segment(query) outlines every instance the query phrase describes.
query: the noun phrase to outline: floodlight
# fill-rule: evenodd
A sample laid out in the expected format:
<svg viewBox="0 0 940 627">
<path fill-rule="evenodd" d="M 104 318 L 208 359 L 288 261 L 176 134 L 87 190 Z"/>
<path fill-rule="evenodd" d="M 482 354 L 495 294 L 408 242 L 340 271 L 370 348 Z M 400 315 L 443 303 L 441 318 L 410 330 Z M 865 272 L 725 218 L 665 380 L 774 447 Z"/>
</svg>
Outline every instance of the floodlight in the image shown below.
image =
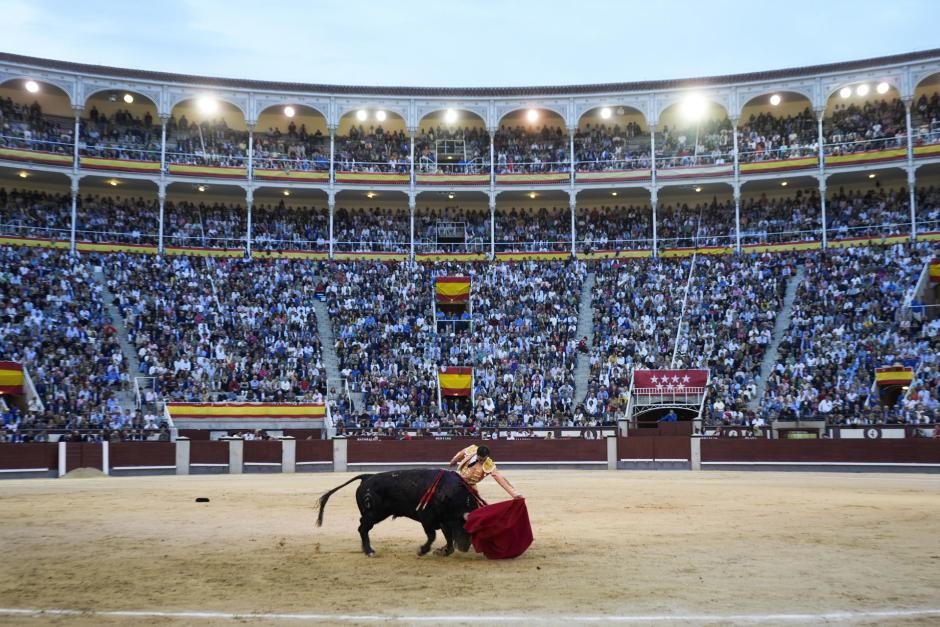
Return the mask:
<svg viewBox="0 0 940 627">
<path fill-rule="evenodd" d="M 691 93 L 685 97 L 681 104 L 681 110 L 684 117 L 690 121 L 698 121 L 702 119 L 707 109 L 708 103 L 706 99 L 701 94 L 695 93 Z"/>
<path fill-rule="evenodd" d="M 215 99 L 208 97 L 202 97 L 197 100 L 197 106 L 200 112 L 204 114 L 212 114 L 218 111 L 218 103 Z"/>
<path fill-rule="evenodd" d="M 770 104 L 773 106 L 777 106 L 781 103 L 782 97 L 778 94 L 773 94 L 770 98 Z"/>
<path fill-rule="evenodd" d="M 25 84 L 26 90 L 31 93 L 37 93 L 39 90 L 39 86 L 37 82 L 32 80 L 28 80 Z"/>
<path fill-rule="evenodd" d="M 386 112 L 382 110 L 378 110 L 375 114 L 376 119 L 380 122 L 381 122 L 385 121 L 387 116 Z"/>
<path fill-rule="evenodd" d="M 611 118 L 612 114 L 612 112 L 610 108 L 609 107 L 605 107 L 601 109 L 600 114 L 603 119 L 607 119 Z"/>
<path fill-rule="evenodd" d="M 296 112 L 293 106 L 286 106 L 284 109 L 284 113 L 286 117 L 290 118 L 294 117 L 294 116 Z"/>
<path fill-rule="evenodd" d="M 862 84 L 856 87 L 856 94 L 861 97 L 865 96 L 869 93 L 870 89 L 869 84 Z"/>
<path fill-rule="evenodd" d="M 458 117 L 457 111 L 453 109 L 448 109 L 445 113 L 445 119 L 446 123 L 451 124 L 455 123 L 457 121 Z"/>
<path fill-rule="evenodd" d="M 364 110 L 358 110 L 356 114 L 356 117 L 358 121 L 365 121 L 367 118 L 367 112 Z"/>
<path fill-rule="evenodd" d="M 123 97 L 123 101 L 127 104 L 131 104 L 134 102 L 134 98 L 132 94 L 126 93 Z"/>
</svg>

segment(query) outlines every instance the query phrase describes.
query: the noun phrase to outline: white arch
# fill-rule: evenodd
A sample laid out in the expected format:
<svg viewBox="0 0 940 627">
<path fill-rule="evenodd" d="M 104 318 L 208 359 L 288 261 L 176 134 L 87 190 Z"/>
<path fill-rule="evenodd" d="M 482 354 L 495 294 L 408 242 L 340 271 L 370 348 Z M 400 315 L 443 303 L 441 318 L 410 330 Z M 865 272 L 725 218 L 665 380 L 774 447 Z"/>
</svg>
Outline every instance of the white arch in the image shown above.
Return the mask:
<svg viewBox="0 0 940 627">
<path fill-rule="evenodd" d="M 351 106 L 347 105 L 338 111 L 337 123 L 341 122 L 344 117 L 348 115 L 353 114 L 359 110 L 364 109 L 369 111 L 382 110 L 388 113 L 393 113 L 399 117 L 407 127 L 408 115 L 407 111 L 397 106 L 391 106 L 380 103 L 361 103 L 355 106 Z"/>
<path fill-rule="evenodd" d="M 177 106 L 188 101 L 196 101 L 203 97 L 209 97 L 219 101 L 224 102 L 236 108 L 241 113 L 247 125 L 248 117 L 245 107 L 235 102 L 230 98 L 222 96 L 207 90 L 205 93 L 190 93 L 178 96 L 172 100 L 168 110 L 170 114 Z"/>
<path fill-rule="evenodd" d="M 259 117 L 270 109 L 278 107 L 284 107 L 288 106 L 299 107 L 303 107 L 314 111 L 325 120 L 328 121 L 328 113 L 317 106 L 298 100 L 291 100 L 286 98 L 273 102 L 266 101 L 263 105 L 259 106 L 257 113 L 257 117 Z"/>
<path fill-rule="evenodd" d="M 567 112 L 560 109 L 553 105 L 536 103 L 525 105 L 514 106 L 510 109 L 500 113 L 497 122 L 496 128 L 498 129 L 506 117 L 517 112 L 532 109 L 550 111 L 557 114 L 562 119 L 563 125 L 567 128 Z"/>
<path fill-rule="evenodd" d="M 579 126 L 583 117 L 593 110 L 600 109 L 604 107 L 609 107 L 613 109 L 620 107 L 632 110 L 640 115 L 647 126 L 651 126 L 646 112 L 639 107 L 633 104 L 627 104 L 619 102 L 614 98 L 609 101 L 605 101 L 599 104 L 585 104 L 576 111 L 577 117 L 576 122 Z"/>
<path fill-rule="evenodd" d="M 40 84 L 45 84 L 56 88 L 62 91 L 69 102 L 70 107 L 74 108 L 75 104 L 74 95 L 74 85 L 66 86 L 57 81 L 30 75 L 14 73 L 4 75 L 0 75 L 0 87 L 17 80 L 27 81 L 32 80 Z M 28 95 L 33 96 L 33 94 Z"/>
<path fill-rule="evenodd" d="M 795 94 L 805 99 L 808 103 L 810 109 L 815 109 L 813 102 L 813 95 L 805 90 L 800 88 L 783 87 L 779 89 L 773 89 L 769 91 L 762 90 L 758 93 L 752 96 L 744 95 L 749 98 L 740 105 L 739 118 L 743 113 L 744 109 L 757 99 L 771 96 L 775 94 Z"/>
<path fill-rule="evenodd" d="M 97 88 L 85 95 L 83 106 L 87 105 L 90 99 L 95 96 L 102 93 L 116 91 L 124 91 L 135 96 L 139 96 L 146 99 L 150 103 L 158 110 L 160 105 L 151 97 L 143 93 L 136 91 L 133 89 L 119 89 L 112 87 L 102 87 Z"/>
<path fill-rule="evenodd" d="M 876 97 L 883 95 L 875 93 L 874 86 L 881 82 L 885 82 L 889 84 L 890 88 L 895 90 L 899 96 L 902 92 L 899 82 L 896 77 L 889 77 L 889 78 L 865 80 L 853 80 L 842 83 L 830 88 L 825 97 L 824 103 L 827 108 L 833 97 L 843 88 L 865 83 L 871 84 L 871 90 L 868 95 Z"/>
</svg>

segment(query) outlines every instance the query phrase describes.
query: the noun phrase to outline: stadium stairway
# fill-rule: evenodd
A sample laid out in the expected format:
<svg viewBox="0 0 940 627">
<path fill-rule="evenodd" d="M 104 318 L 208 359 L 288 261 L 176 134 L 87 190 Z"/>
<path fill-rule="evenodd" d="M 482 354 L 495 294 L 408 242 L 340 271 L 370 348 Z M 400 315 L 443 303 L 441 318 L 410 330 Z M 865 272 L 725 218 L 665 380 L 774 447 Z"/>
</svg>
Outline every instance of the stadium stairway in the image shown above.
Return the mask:
<svg viewBox="0 0 940 627">
<path fill-rule="evenodd" d="M 128 377 L 127 386 L 118 393 L 118 399 L 122 408 L 131 413 L 136 412 L 137 406 L 136 395 L 134 391 L 134 378 L 140 374 L 138 354 L 129 339 L 127 328 L 121 312 L 115 302 L 115 297 L 109 286 L 101 267 L 96 267 L 93 275 L 95 279 L 102 287 L 102 301 L 106 312 L 116 330 L 116 336 L 124 358 L 124 363 Z"/>
<path fill-rule="evenodd" d="M 578 353 L 574 374 L 575 390 L 574 403 L 575 407 L 583 401 L 587 394 L 590 376 L 590 357 L 593 347 L 593 288 L 595 284 L 595 275 L 593 271 L 586 274 L 582 285 L 577 330 L 577 337 L 578 341 L 586 336 L 588 349 L 586 353 Z"/>
<path fill-rule="evenodd" d="M 764 354 L 761 365 L 756 394 L 749 402 L 748 409 L 754 411 L 758 410 L 763 399 L 769 377 L 779 358 L 779 347 L 790 324 L 793 306 L 798 288 L 804 277 L 804 268 L 801 264 L 787 282 L 783 305 L 777 315 L 770 344 Z"/>
<path fill-rule="evenodd" d="M 317 328 L 320 339 L 323 363 L 326 370 L 327 381 L 333 381 L 343 378 L 339 368 L 339 362 L 335 346 L 335 342 L 328 303 L 315 298 L 313 301 L 315 313 L 317 320 Z M 362 393 L 350 391 L 350 400 L 356 413 L 362 412 Z"/>
</svg>

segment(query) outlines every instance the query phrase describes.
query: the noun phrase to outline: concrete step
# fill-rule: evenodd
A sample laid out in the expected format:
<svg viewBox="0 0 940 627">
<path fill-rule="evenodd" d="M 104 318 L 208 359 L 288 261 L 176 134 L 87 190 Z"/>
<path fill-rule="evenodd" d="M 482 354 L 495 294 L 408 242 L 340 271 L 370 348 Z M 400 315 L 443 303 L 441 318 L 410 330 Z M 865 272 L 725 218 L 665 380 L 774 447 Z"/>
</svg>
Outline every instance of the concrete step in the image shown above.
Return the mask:
<svg viewBox="0 0 940 627">
<path fill-rule="evenodd" d="M 790 278 L 787 283 L 783 304 L 776 318 L 771 340 L 763 356 L 755 395 L 748 404 L 748 408 L 753 411 L 757 411 L 760 407 L 767 385 L 768 379 L 779 358 L 779 347 L 790 324 L 793 307 L 798 289 L 805 276 L 805 269 L 801 264 Z"/>
<path fill-rule="evenodd" d="M 334 381 L 342 379 L 336 347 L 335 339 L 327 302 L 314 299 L 314 308 L 317 320 L 317 328 L 320 339 L 322 355 L 322 359 L 328 380 Z M 361 393 L 350 392 L 350 400 L 354 409 L 357 413 L 361 411 L 363 405 Z"/>
<path fill-rule="evenodd" d="M 129 379 L 127 385 L 117 395 L 122 408 L 132 413 L 137 410 L 136 396 L 133 385 L 134 378 L 139 374 L 139 361 L 136 349 L 130 341 L 126 324 L 116 301 L 115 295 L 109 288 L 107 280 L 99 266 L 94 273 L 94 278 L 102 287 L 102 299 L 105 310 L 117 332 L 116 337 L 124 358 L 124 366 Z"/>
<path fill-rule="evenodd" d="M 586 275 L 582 284 L 577 331 L 578 342 L 582 338 L 587 338 L 587 353 L 578 353 L 574 374 L 574 384 L 575 388 L 574 403 L 575 407 L 583 401 L 588 391 L 590 380 L 590 357 L 593 347 L 593 291 L 596 276 L 592 271 Z"/>
</svg>

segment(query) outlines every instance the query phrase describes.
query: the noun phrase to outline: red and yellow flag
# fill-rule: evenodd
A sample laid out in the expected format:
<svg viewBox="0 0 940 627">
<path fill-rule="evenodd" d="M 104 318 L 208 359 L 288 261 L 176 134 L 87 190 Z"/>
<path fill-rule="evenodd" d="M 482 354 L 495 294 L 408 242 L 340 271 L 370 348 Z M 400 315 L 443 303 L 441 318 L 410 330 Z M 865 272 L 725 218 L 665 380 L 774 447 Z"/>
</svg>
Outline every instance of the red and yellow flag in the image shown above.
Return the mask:
<svg viewBox="0 0 940 627">
<path fill-rule="evenodd" d="M 470 396 L 472 384 L 472 368 L 468 367 L 441 367 L 439 371 L 439 383 L 442 396 Z"/>
<path fill-rule="evenodd" d="M 436 298 L 436 302 L 440 304 L 463 304 L 468 302 L 469 298 L 471 281 L 470 277 L 448 276 L 443 277 L 437 277 L 435 282 Z"/>
<path fill-rule="evenodd" d="M 170 402 L 166 406 L 172 418 L 179 419 L 310 419 L 324 418 L 326 412 L 325 405 L 321 403 L 241 403 L 233 402 L 211 403 L 192 403 Z"/>
<path fill-rule="evenodd" d="M 934 259 L 930 262 L 929 269 L 929 276 L 931 283 L 936 283 L 940 282 L 940 259 Z"/>
<path fill-rule="evenodd" d="M 901 366 L 886 367 L 876 368 L 875 379 L 878 386 L 900 385 L 909 385 L 913 381 L 914 373 L 913 368 Z"/>
<path fill-rule="evenodd" d="M 16 362 L 2 361 L 0 364 L 0 394 L 20 395 L 23 394 L 24 373 L 22 365 Z"/>
</svg>

